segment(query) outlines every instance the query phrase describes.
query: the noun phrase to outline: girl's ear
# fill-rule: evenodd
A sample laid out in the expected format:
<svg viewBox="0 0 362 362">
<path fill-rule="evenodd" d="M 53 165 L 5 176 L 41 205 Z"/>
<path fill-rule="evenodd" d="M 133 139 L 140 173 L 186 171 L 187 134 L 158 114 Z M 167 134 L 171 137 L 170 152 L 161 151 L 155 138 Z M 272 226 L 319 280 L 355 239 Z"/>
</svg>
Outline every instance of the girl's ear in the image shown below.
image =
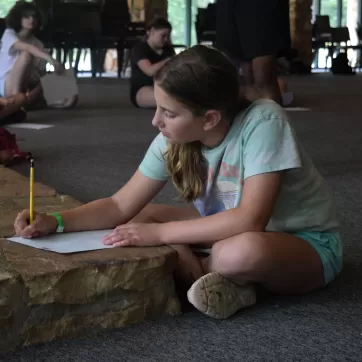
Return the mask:
<svg viewBox="0 0 362 362">
<path fill-rule="evenodd" d="M 204 125 L 203 127 L 205 131 L 211 130 L 213 128 L 217 125 L 218 125 L 222 118 L 222 116 L 220 112 L 216 110 L 209 110 L 205 113 L 204 118 Z"/>
</svg>

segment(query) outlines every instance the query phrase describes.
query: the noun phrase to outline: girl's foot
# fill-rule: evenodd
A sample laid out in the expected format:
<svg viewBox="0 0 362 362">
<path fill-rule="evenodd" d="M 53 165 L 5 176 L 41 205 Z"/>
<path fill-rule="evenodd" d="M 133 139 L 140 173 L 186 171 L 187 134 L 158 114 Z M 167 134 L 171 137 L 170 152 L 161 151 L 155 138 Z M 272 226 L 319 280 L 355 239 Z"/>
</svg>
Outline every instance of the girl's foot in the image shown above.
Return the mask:
<svg viewBox="0 0 362 362">
<path fill-rule="evenodd" d="M 213 272 L 203 276 L 194 283 L 187 293 L 188 300 L 198 310 L 207 315 L 216 319 L 225 319 L 236 313 L 240 309 L 253 305 L 256 301 L 256 295 L 255 290 L 252 284 L 239 285 L 225 278 L 218 273 Z"/>
</svg>

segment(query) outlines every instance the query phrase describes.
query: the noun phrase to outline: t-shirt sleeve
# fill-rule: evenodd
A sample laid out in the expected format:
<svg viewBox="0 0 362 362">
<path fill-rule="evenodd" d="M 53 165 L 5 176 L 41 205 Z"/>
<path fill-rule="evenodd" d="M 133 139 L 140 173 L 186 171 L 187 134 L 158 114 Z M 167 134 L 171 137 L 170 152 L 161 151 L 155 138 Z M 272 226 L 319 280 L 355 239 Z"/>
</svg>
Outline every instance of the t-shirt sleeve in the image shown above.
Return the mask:
<svg viewBox="0 0 362 362">
<path fill-rule="evenodd" d="M 153 141 L 147 151 L 139 167 L 139 171 L 144 175 L 152 179 L 157 180 L 164 181 L 168 180 L 170 176 L 167 171 L 165 162 L 164 158 L 164 154 L 167 149 L 167 143 L 161 132 Z"/>
<path fill-rule="evenodd" d="M 287 120 L 282 118 L 273 118 L 252 120 L 247 124 L 243 134 L 243 152 L 244 174 L 244 179 L 256 175 L 265 173 L 297 168 L 301 167 L 302 163 L 299 151 L 297 140 L 293 130 Z"/>
<path fill-rule="evenodd" d="M 11 55 L 11 49 L 14 44 L 19 41 L 19 38 L 16 32 L 12 29 L 6 29 L 1 40 L 1 51 L 5 53 L 6 54 Z"/>
<path fill-rule="evenodd" d="M 133 46 L 131 58 L 132 56 L 132 61 L 135 65 L 136 64 L 141 60 L 150 58 L 149 57 L 148 50 L 144 43 L 143 44 L 142 42 L 137 44 L 134 47 Z"/>
</svg>

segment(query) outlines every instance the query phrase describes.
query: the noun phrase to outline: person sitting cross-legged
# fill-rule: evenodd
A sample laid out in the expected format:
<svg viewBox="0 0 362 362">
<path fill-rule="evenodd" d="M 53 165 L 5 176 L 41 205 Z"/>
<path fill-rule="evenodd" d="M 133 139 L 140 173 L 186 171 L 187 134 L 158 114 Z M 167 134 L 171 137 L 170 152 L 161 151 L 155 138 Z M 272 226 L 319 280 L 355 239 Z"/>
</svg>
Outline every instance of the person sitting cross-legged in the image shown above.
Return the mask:
<svg viewBox="0 0 362 362">
<path fill-rule="evenodd" d="M 333 198 L 323 178 L 318 172 L 298 139 L 286 113 L 276 102 L 264 99 L 251 103 L 239 98 L 240 83 L 236 68 L 226 56 L 215 49 L 199 45 L 182 52 L 171 59 L 155 74 L 154 94 L 157 106 L 152 123 L 160 131 L 153 141 L 135 174 L 116 194 L 55 215 L 35 214 L 34 222 L 29 225 L 29 211 L 25 210 L 18 214 L 14 224 L 17 235 L 30 238 L 43 236 L 57 231 L 70 232 L 101 229 L 114 229 L 102 240 L 105 244 L 123 248 L 167 245 L 176 250 L 179 257 L 174 271 L 191 286 L 187 293 L 188 299 L 197 309 L 214 318 L 226 318 L 256 302 L 254 282 L 275 293 L 288 294 L 304 294 L 323 287 L 333 281 L 342 270 L 343 258 L 341 237 Z M 163 188 L 171 180 L 184 200 L 194 204 L 181 207 L 149 204 Z M 208 255 L 201 259 L 197 254 L 201 247 Z"/>
<path fill-rule="evenodd" d="M 50 63 L 54 68 L 55 72 L 61 74 L 64 70 L 62 64 L 45 51 L 43 44 L 35 35 L 41 26 L 41 16 L 39 11 L 35 4 L 21 1 L 18 1 L 10 10 L 6 18 L 6 28 L 1 39 L 0 58 L 0 96 L 4 98 L 9 98 L 16 97 L 21 93 L 25 95 L 26 99 L 25 107 L 31 109 L 37 104 L 42 103 L 44 107 L 54 105 L 47 105 L 43 97 L 43 91 L 40 80 L 46 73 L 45 68 L 46 63 Z M 58 100 L 61 101 L 53 106 L 56 108 L 68 108 L 74 106 L 78 100 L 77 96 L 71 96 L 66 100 Z"/>
<path fill-rule="evenodd" d="M 156 103 L 154 93 L 154 87 L 153 76 L 175 53 L 170 41 L 170 37 L 172 28 L 171 24 L 165 19 L 161 18 L 157 18 L 147 27 L 147 32 L 146 39 L 136 44 L 132 50 L 131 59 L 131 76 L 130 80 L 131 84 L 130 95 L 131 101 L 135 107 L 142 108 L 156 108 Z"/>
</svg>

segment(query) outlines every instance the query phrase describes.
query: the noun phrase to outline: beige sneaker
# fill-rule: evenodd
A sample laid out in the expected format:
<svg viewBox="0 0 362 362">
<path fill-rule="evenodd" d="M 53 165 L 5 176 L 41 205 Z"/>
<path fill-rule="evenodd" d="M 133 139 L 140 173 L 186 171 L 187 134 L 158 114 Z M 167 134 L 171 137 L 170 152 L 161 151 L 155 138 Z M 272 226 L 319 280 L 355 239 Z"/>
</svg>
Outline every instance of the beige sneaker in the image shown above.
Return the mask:
<svg viewBox="0 0 362 362">
<path fill-rule="evenodd" d="M 225 278 L 218 273 L 214 272 L 205 275 L 196 281 L 191 287 L 187 293 L 188 301 L 200 311 L 205 314 L 216 319 L 225 319 L 236 313 L 240 309 L 253 305 L 256 301 L 256 295 L 255 290 L 252 284 L 239 285 Z"/>
</svg>

